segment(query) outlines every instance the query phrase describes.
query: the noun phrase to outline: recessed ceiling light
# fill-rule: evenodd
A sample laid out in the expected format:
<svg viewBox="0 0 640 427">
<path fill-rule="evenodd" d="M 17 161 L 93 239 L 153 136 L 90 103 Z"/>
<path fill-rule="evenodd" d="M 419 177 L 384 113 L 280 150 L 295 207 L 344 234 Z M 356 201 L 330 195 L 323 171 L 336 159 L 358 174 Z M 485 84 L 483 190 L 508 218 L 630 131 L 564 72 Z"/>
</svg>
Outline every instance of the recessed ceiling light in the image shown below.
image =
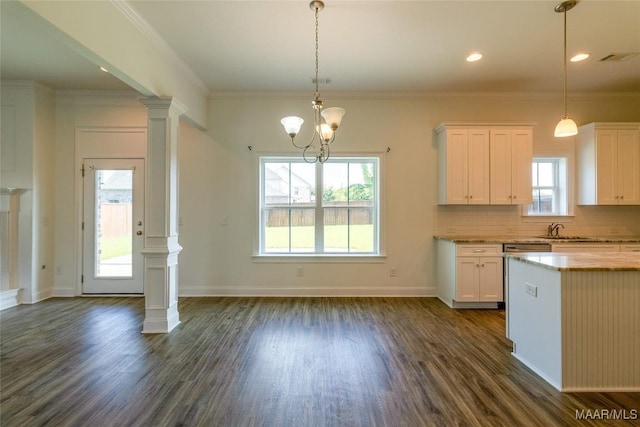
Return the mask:
<svg viewBox="0 0 640 427">
<path fill-rule="evenodd" d="M 477 52 L 469 55 L 466 59 L 467 62 L 474 62 L 479 60 L 482 59 L 483 55 L 481 53 L 477 53 Z"/>
<path fill-rule="evenodd" d="M 587 59 L 588 57 L 589 59 L 590 54 L 586 53 L 579 53 L 570 58 L 571 63 L 572 62 L 579 62 Z"/>
<path fill-rule="evenodd" d="M 107 73 L 109 73 L 108 69 L 104 68 L 106 67 L 100 66 L 99 69 L 104 72 Z"/>
</svg>

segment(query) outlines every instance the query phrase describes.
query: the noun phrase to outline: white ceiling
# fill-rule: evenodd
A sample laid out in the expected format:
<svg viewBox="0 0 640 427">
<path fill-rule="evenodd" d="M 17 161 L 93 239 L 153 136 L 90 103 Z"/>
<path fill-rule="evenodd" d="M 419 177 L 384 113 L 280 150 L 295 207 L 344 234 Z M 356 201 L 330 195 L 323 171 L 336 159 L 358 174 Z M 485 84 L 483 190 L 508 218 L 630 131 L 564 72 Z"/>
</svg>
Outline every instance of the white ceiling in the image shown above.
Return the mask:
<svg viewBox="0 0 640 427">
<path fill-rule="evenodd" d="M 320 78 L 331 78 L 332 83 L 320 90 L 350 92 L 550 92 L 562 91 L 562 52 L 563 16 L 553 10 L 558 1 L 535 0 L 527 1 L 358 1 L 326 0 L 326 7 L 320 14 Z M 306 0 L 286 1 L 241 1 L 133 0 L 129 2 L 203 82 L 214 92 L 263 91 L 311 91 L 314 65 L 314 17 Z M 601 62 L 600 58 L 613 53 L 640 52 L 640 1 L 582 0 L 568 14 L 568 54 L 586 50 L 592 57 L 583 63 L 569 63 L 569 92 L 640 92 L 640 56 L 621 62 Z M 57 89 L 122 89 L 127 85 L 96 69 L 94 64 L 37 28 L 13 16 L 2 0 L 1 33 L 1 79 L 25 79 L 38 81 Z M 483 52 L 484 60 L 469 64 L 463 59 L 472 51 Z"/>
</svg>

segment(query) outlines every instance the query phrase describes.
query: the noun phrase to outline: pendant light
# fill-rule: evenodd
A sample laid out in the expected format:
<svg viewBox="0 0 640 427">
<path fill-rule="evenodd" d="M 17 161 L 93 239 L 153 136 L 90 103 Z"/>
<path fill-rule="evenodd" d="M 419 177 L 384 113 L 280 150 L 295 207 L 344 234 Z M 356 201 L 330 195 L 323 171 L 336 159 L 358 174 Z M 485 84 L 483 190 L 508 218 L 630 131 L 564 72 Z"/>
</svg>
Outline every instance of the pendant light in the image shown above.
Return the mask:
<svg viewBox="0 0 640 427">
<path fill-rule="evenodd" d="M 318 19 L 319 11 L 324 8 L 324 3 L 319 0 L 310 1 L 309 8 L 315 12 L 315 76 L 314 80 L 315 86 L 314 100 L 312 102 L 312 107 L 314 115 L 314 129 L 312 139 L 305 145 L 296 145 L 295 138 L 299 132 L 304 121 L 302 118 L 295 116 L 284 117 L 281 121 L 286 133 L 291 137 L 291 141 L 294 146 L 302 150 L 303 159 L 309 163 L 324 162 L 328 160 L 330 156 L 330 144 L 335 140 L 335 133 L 341 123 L 342 118 L 345 113 L 344 108 L 336 107 L 323 109 L 323 102 L 320 98 L 319 88 L 318 67 Z"/>
<path fill-rule="evenodd" d="M 564 91 L 563 95 L 564 99 L 564 116 L 558 123 L 555 128 L 554 135 L 556 137 L 564 137 L 576 135 L 578 132 L 576 123 L 567 116 L 567 35 L 566 12 L 571 9 L 577 4 L 576 0 L 567 0 L 556 5 L 554 9 L 556 12 L 564 14 L 564 33 L 563 52 L 564 74 Z"/>
</svg>

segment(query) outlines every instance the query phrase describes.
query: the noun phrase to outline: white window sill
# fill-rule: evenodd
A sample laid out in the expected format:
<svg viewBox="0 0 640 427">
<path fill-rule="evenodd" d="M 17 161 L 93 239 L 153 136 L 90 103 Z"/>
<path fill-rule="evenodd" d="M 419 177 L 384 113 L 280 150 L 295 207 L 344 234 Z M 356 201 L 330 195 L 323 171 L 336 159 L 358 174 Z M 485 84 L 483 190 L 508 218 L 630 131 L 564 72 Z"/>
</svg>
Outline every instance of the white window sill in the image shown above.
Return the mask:
<svg viewBox="0 0 640 427">
<path fill-rule="evenodd" d="M 318 254 L 270 254 L 266 255 L 254 255 L 251 260 L 256 263 L 315 263 L 336 264 L 345 263 L 349 264 L 358 263 L 382 263 L 386 262 L 386 255 L 371 255 L 367 254 L 361 255 L 352 254 L 354 255 Z"/>
</svg>

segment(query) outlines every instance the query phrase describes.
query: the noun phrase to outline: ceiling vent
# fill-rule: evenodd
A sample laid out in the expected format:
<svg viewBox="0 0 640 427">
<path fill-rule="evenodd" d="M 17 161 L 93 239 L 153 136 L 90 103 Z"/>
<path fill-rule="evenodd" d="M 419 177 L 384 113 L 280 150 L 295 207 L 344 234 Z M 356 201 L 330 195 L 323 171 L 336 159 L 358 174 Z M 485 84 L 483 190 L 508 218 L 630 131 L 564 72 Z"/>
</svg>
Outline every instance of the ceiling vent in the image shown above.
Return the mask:
<svg viewBox="0 0 640 427">
<path fill-rule="evenodd" d="M 638 52 L 632 52 L 628 53 L 613 53 L 605 56 L 598 61 L 602 62 L 606 61 L 609 62 L 615 62 L 626 61 L 640 55 L 640 53 Z"/>
</svg>

